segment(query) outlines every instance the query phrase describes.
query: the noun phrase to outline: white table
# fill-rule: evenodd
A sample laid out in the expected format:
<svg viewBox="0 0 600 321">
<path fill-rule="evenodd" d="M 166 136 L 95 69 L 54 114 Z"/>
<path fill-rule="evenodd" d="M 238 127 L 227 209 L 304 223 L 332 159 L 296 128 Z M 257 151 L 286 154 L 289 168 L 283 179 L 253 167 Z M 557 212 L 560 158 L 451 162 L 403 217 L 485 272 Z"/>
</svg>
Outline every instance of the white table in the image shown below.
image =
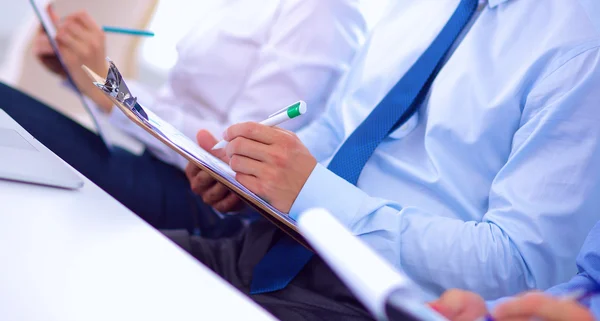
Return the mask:
<svg viewBox="0 0 600 321">
<path fill-rule="evenodd" d="M 154 320 L 276 320 L 266 312 L 175 245 L 85 178 L 85 187 L 77 192 L 4 181 L 0 181 L 0 320 L 64 321 L 107 320 L 147 321 Z"/>
</svg>

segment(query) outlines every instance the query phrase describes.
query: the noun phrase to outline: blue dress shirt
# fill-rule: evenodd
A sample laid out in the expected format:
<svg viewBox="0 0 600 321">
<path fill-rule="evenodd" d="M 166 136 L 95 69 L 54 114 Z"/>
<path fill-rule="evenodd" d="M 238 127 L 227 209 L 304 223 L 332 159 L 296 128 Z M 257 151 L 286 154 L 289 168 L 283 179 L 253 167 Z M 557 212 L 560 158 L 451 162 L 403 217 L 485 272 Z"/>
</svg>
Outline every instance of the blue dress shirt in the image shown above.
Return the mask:
<svg viewBox="0 0 600 321">
<path fill-rule="evenodd" d="M 430 1 L 397 1 L 378 25 L 334 95 L 325 115 L 298 134 L 320 163 L 313 171 L 292 207 L 290 215 L 295 218 L 303 211 L 313 207 L 325 207 L 356 235 L 429 291 L 440 294 L 447 288 L 461 288 L 475 291 L 490 299 L 513 294 L 532 288 L 546 288 L 567 280 L 576 272 L 572 264 L 591 226 L 600 219 L 600 49 L 600 4 L 595 0 L 491 0 L 482 7 L 470 30 L 462 39 L 434 82 L 428 98 L 417 114 L 383 141 L 366 165 L 356 188 L 325 168 L 339 147 L 426 49 L 447 21 L 458 4 L 458 0 Z"/>
<path fill-rule="evenodd" d="M 545 292 L 549 294 L 558 297 L 567 296 L 571 293 L 583 290 L 594 292 L 600 291 L 600 221 L 593 228 L 586 240 L 577 258 L 578 274 L 568 282 L 553 287 Z M 600 294 L 596 294 L 586 299 L 580 303 L 590 309 L 596 320 L 600 320 Z M 507 297 L 488 303 L 488 309 L 491 311 L 500 304 L 512 298 Z"/>
<path fill-rule="evenodd" d="M 547 293 L 558 296 L 567 294 L 578 289 L 585 289 L 589 291 L 596 291 L 600 290 L 600 221 L 594 227 L 588 236 L 577 259 L 577 265 L 579 273 L 567 283 L 549 289 Z M 580 303 L 590 308 L 596 320 L 600 320 L 600 295 L 596 295 Z"/>
</svg>

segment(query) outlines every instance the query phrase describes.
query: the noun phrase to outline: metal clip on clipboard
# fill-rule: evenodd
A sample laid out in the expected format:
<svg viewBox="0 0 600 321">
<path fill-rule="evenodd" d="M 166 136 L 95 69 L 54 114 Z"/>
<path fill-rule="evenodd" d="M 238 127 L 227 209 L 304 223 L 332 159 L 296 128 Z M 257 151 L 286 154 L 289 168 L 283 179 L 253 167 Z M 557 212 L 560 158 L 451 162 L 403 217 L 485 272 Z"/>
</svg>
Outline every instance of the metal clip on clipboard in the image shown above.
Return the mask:
<svg viewBox="0 0 600 321">
<path fill-rule="evenodd" d="M 121 74 L 113 61 L 108 58 L 106 58 L 109 64 L 109 70 L 104 84 L 98 82 L 94 82 L 94 85 L 110 96 L 130 109 L 139 117 L 146 122 L 148 121 L 148 115 L 144 110 L 137 102 L 137 98 L 132 95 Z"/>
</svg>

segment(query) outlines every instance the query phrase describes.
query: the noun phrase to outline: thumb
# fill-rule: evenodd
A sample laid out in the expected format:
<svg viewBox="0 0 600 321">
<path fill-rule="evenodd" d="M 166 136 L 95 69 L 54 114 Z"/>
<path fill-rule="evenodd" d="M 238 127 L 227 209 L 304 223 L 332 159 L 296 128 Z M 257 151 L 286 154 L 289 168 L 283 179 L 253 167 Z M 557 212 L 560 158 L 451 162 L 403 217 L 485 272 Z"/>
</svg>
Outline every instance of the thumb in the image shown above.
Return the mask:
<svg viewBox="0 0 600 321">
<path fill-rule="evenodd" d="M 452 307 L 448 307 L 441 302 L 440 301 L 436 301 L 434 302 L 430 302 L 426 304 L 432 309 L 437 312 L 441 315 L 450 320 L 451 320 L 456 317 L 457 313 L 458 312 L 454 311 Z"/>
<path fill-rule="evenodd" d="M 53 3 L 49 3 L 47 7 L 47 11 L 49 15 L 50 18 L 55 26 L 59 26 L 58 25 L 60 21 L 60 18 L 54 9 L 54 7 Z"/>
<path fill-rule="evenodd" d="M 226 156 L 225 149 L 213 150 L 211 149 L 217 144 L 217 140 L 215 138 L 209 131 L 205 130 L 200 130 L 197 134 L 196 138 L 199 146 L 210 153 L 214 156 L 222 160 L 227 163 L 229 161 Z"/>
</svg>

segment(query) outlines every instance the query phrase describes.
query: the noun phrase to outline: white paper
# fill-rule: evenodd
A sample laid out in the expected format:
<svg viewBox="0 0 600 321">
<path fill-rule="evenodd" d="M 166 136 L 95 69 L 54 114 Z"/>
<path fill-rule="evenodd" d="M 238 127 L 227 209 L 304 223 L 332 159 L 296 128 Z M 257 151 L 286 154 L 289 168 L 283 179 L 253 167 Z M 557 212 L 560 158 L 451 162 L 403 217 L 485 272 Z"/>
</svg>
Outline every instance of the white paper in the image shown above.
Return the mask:
<svg viewBox="0 0 600 321">
<path fill-rule="evenodd" d="M 57 32 L 52 20 L 47 12 L 46 7 L 52 1 L 44 0 L 30 0 L 30 2 L 48 37 L 54 52 L 66 73 L 68 80 L 75 91 L 79 96 L 83 106 L 91 117 L 94 123 L 100 137 L 108 147 L 112 146 L 106 136 L 101 124 L 98 120 L 98 111 L 93 107 L 89 106 L 88 102 L 74 84 L 73 79 L 69 73 L 59 52 L 57 43 L 55 39 Z"/>
<path fill-rule="evenodd" d="M 314 209 L 301 214 L 297 224 L 302 235 L 373 315 L 380 319 L 385 321 L 385 301 L 392 291 L 402 291 L 406 298 L 406 310 L 415 312 L 414 306 L 419 305 L 425 307 L 422 303 L 422 291 L 407 276 L 397 270 L 351 233 L 328 212 L 322 209 Z"/>
<path fill-rule="evenodd" d="M 138 103 L 137 106 L 143 110 L 147 115 L 147 120 L 134 110 L 133 111 L 138 117 L 143 122 L 152 128 L 156 133 L 177 146 L 191 157 L 198 161 L 205 166 L 224 178 L 233 185 L 239 188 L 250 197 L 271 210 L 286 221 L 295 226 L 296 222 L 287 215 L 281 212 L 245 187 L 235 179 L 235 173 L 228 164 L 210 154 L 170 124 L 159 117 L 147 108 L 145 108 Z"/>
</svg>

